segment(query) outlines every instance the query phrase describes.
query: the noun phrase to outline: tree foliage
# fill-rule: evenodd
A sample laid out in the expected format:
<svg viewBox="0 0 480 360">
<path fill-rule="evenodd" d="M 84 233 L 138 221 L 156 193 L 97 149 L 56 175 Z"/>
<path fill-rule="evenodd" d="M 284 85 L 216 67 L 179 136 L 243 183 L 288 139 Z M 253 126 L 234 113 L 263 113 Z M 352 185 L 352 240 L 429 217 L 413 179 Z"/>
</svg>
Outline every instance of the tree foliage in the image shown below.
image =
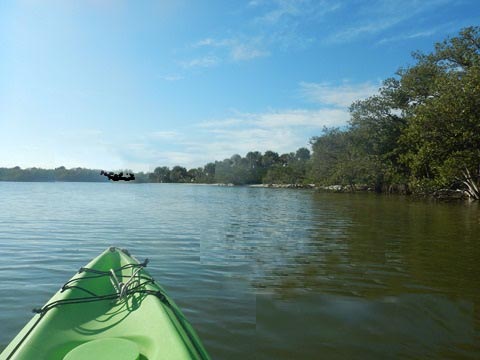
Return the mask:
<svg viewBox="0 0 480 360">
<path fill-rule="evenodd" d="M 100 175 L 100 170 L 96 170 L 81 168 L 77 168 L 67 169 L 63 166 L 55 169 L 43 169 L 34 167 L 32 168 L 22 169 L 18 166 L 13 168 L 0 168 L 0 181 L 38 182 L 52 182 L 56 181 L 69 182 L 104 182 L 108 181 L 104 176 Z"/>
<path fill-rule="evenodd" d="M 480 174 L 480 49 L 479 28 L 467 28 L 461 32 L 459 36 L 445 41 L 436 45 L 434 53 L 426 55 L 418 56 L 419 66 L 428 66 L 436 69 L 436 75 L 430 79 L 430 93 L 418 102 L 408 118 L 408 125 L 401 139 L 408 149 L 403 158 L 404 163 L 412 170 L 412 180 L 421 181 L 431 186 L 449 186 L 461 180 L 465 180 L 463 173 L 466 169 L 470 174 L 475 174 L 478 182 Z M 411 76 L 408 69 L 405 76 Z"/>
<path fill-rule="evenodd" d="M 480 175 L 480 27 L 470 27 L 461 31 L 459 35 L 437 44 L 431 54 L 413 53 L 415 64 L 399 70 L 394 78 L 385 80 L 378 94 L 365 100 L 355 102 L 350 108 L 351 118 L 348 128 L 342 129 L 328 129 L 320 136 L 312 139 L 313 157 L 313 176 L 321 183 L 335 182 L 349 185 L 361 183 L 373 186 L 380 191 L 399 184 L 408 185 L 413 191 L 458 186 L 462 184 L 479 185 Z"/>
</svg>

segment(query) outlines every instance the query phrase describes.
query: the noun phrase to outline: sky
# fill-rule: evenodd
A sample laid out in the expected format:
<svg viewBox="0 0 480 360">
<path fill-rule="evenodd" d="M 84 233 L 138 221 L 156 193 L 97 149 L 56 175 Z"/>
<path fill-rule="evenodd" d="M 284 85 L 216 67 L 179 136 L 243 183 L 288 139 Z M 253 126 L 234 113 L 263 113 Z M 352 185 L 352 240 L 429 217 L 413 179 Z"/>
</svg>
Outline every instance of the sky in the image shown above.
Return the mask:
<svg viewBox="0 0 480 360">
<path fill-rule="evenodd" d="M 0 167 L 82 167 L 113 170 L 153 171 L 155 167 L 180 165 L 189 168 L 251 151 L 293 152 L 300 147 L 309 147 L 310 138 L 321 135 L 323 127 L 342 127 L 349 123 L 348 107 L 352 102 L 375 94 L 384 79 L 393 76 L 400 67 L 414 64 L 411 51 L 431 52 L 434 43 L 455 35 L 464 27 L 480 25 L 480 3 L 476 0 L 256 0 L 249 1 L 201 0 L 126 1 L 122 0 L 1 0 L 0 5 Z"/>
</svg>

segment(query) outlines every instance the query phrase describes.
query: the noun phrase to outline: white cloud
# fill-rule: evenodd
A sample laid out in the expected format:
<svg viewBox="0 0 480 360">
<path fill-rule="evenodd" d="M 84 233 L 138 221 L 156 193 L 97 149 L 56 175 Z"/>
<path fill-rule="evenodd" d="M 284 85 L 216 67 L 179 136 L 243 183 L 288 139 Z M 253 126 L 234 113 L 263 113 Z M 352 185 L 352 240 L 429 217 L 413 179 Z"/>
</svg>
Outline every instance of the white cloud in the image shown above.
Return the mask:
<svg viewBox="0 0 480 360">
<path fill-rule="evenodd" d="M 311 24 L 322 22 L 325 16 L 341 7 L 337 1 L 323 0 L 274 0 L 272 1 L 252 1 L 248 3 L 247 8 L 255 8 L 257 15 L 246 21 L 242 22 L 242 27 L 235 29 L 229 29 L 228 33 L 233 35 L 227 37 L 213 36 L 206 37 L 190 45 L 190 49 L 202 53 L 214 54 L 218 59 L 222 62 L 238 62 L 247 61 L 272 55 L 276 50 L 285 51 L 293 49 L 304 49 L 316 42 L 316 36 L 311 30 L 307 30 Z M 197 62 L 191 65 L 197 66 Z"/>
<path fill-rule="evenodd" d="M 346 109 L 318 109 L 314 110 L 296 109 L 280 110 L 256 113 L 238 113 L 235 117 L 217 121 L 211 121 L 200 123 L 198 127 L 203 129 L 197 133 L 197 137 L 183 143 L 184 150 L 192 155 L 192 160 L 198 158 L 196 154 L 204 154 L 205 161 L 199 165 L 214 160 L 221 160 L 236 153 L 243 154 L 255 150 L 261 151 L 272 150 L 281 153 L 294 151 L 300 147 L 308 145 L 309 137 L 318 135 L 324 127 L 343 126 L 348 122 L 349 114 Z"/>
<path fill-rule="evenodd" d="M 379 21 L 377 21 L 350 27 L 335 33 L 327 37 L 326 41 L 333 43 L 341 43 L 350 41 L 359 37 L 365 34 L 374 34 L 391 27 L 401 22 L 403 18 L 390 18 Z M 404 18 L 407 18 L 406 15 Z"/>
<path fill-rule="evenodd" d="M 349 118 L 348 112 L 343 109 L 330 109 L 308 110 L 301 109 L 299 110 L 294 110 L 274 112 L 256 115 L 256 121 L 260 127 L 274 129 L 272 128 L 293 127 L 308 127 L 321 129 L 326 126 L 328 127 L 345 125 Z"/>
<path fill-rule="evenodd" d="M 192 45 L 193 48 L 206 48 L 211 50 L 216 48 L 217 59 L 224 58 L 235 62 L 251 60 L 260 57 L 264 57 L 270 54 L 267 50 L 262 49 L 263 45 L 262 39 L 258 37 L 252 37 L 241 40 L 243 39 L 235 38 L 226 38 L 222 39 L 206 38 L 197 42 Z M 222 54 L 218 50 L 223 50 Z"/>
<path fill-rule="evenodd" d="M 272 150 L 281 153 L 294 151 L 299 147 L 307 145 L 308 138 L 306 138 L 295 129 L 287 127 L 272 129 L 251 126 L 239 129 L 224 128 L 210 129 L 183 143 L 182 146 L 183 150 L 182 154 L 183 158 L 182 166 L 191 167 L 203 166 L 207 163 L 228 158 L 235 154 L 245 155 L 248 151 L 261 151 Z M 175 165 L 175 162 L 169 162 L 167 166 Z"/>
<path fill-rule="evenodd" d="M 252 129 L 273 130 L 280 128 L 314 128 L 321 129 L 326 126 L 342 126 L 346 124 L 349 118 L 349 114 L 346 109 L 334 108 L 323 108 L 312 110 L 302 109 L 274 110 L 258 113 L 239 113 L 234 117 L 222 120 L 201 122 L 197 126 L 206 130 L 203 130 L 214 134 L 219 134 L 223 133 L 228 129 L 233 132 L 246 128 Z"/>
<path fill-rule="evenodd" d="M 19 166 L 23 168 L 34 167 L 53 168 L 64 166 L 68 168 L 77 167 L 84 167 L 96 169 L 114 169 L 122 167 L 122 161 L 115 153 L 115 147 L 121 146 L 111 139 L 110 135 L 97 129 L 89 129 L 81 128 L 69 130 L 35 129 L 24 129 L 17 135 L 14 130 L 9 132 L 10 141 L 2 139 L 0 143 L 0 153 L 9 153 L 0 166 Z M 24 138 L 25 145 L 19 144 L 12 139 Z"/>
<path fill-rule="evenodd" d="M 274 110 L 256 113 L 236 113 L 232 116 L 214 121 L 206 121 L 198 124 L 195 131 L 183 132 L 176 129 L 163 130 L 140 134 L 130 134 L 115 138 L 106 143 L 101 135 L 95 138 L 83 136 L 76 141 L 83 146 L 75 146 L 76 157 L 72 157 L 71 152 L 65 153 L 65 157 L 57 157 L 55 164 L 66 165 L 76 165 L 109 169 L 130 169 L 134 171 L 151 171 L 158 166 L 173 166 L 178 165 L 190 168 L 202 166 L 209 162 L 228 158 L 237 153 L 243 155 L 252 150 L 262 151 L 271 150 L 281 153 L 294 151 L 300 147 L 307 146 L 309 138 L 319 134 L 324 126 L 342 126 L 348 121 L 348 114 L 346 110 L 332 109 L 306 110 L 302 109 Z M 87 153 L 85 149 L 91 149 Z"/>
<path fill-rule="evenodd" d="M 463 26 L 467 26 L 470 22 L 466 21 L 461 26 L 459 21 L 455 21 L 442 24 L 438 26 L 427 28 L 429 29 L 418 30 L 412 31 L 394 36 L 382 38 L 381 40 L 377 42 L 377 45 L 382 45 L 388 43 L 396 42 L 420 38 L 433 36 L 440 32 L 447 32 L 445 33 L 455 32 Z"/>
<path fill-rule="evenodd" d="M 394 27 L 399 24 L 418 18 L 419 15 L 428 12 L 433 12 L 438 8 L 442 7 L 449 3 L 455 2 L 455 0 L 426 0 L 420 1 L 416 0 L 394 1 L 388 1 L 378 0 L 367 2 L 358 8 L 352 21 L 346 21 L 352 26 L 344 27 L 326 37 L 324 42 L 331 43 L 342 43 L 351 41 L 365 35 L 372 35 L 380 33 Z"/>
<path fill-rule="evenodd" d="M 255 7 L 259 6 L 260 2 L 255 0 L 251 0 L 247 5 L 249 7 Z"/>
<path fill-rule="evenodd" d="M 196 164 L 199 158 L 199 156 L 190 152 L 174 151 L 161 151 L 156 154 L 156 159 L 160 165 L 174 166 L 177 165 L 184 166 L 189 168 L 196 167 Z"/>
<path fill-rule="evenodd" d="M 299 16 L 302 12 L 302 7 L 301 9 L 302 2 L 289 0 L 279 0 L 274 2 L 276 6 L 272 9 L 256 19 L 258 22 L 270 24 L 274 24 L 280 21 L 282 17 L 289 16 Z"/>
<path fill-rule="evenodd" d="M 194 135 L 176 142 L 175 145 L 182 148 L 182 166 L 201 166 L 211 161 L 224 159 L 236 153 L 243 155 L 250 151 L 256 150 L 261 151 L 271 150 L 281 153 L 294 151 L 300 147 L 308 146 L 309 138 L 320 134 L 324 127 L 341 127 L 347 125 L 350 115 L 347 108 L 354 101 L 368 97 L 378 92 L 379 84 L 368 82 L 355 84 L 346 82 L 339 85 L 334 85 L 326 83 L 305 83 L 300 83 L 300 93 L 303 98 L 316 104 L 319 108 L 313 109 L 281 109 L 252 113 L 245 113 L 234 111 L 233 115 L 220 119 L 201 122 L 197 124 L 198 131 Z M 181 160 L 177 155 L 176 159 Z"/>
<path fill-rule="evenodd" d="M 378 46 L 379 45 L 387 43 L 400 41 L 413 39 L 423 37 L 428 37 L 434 35 L 437 31 L 432 29 L 430 30 L 423 31 L 407 34 L 402 34 L 397 36 L 386 38 L 384 38 L 377 42 Z"/>
<path fill-rule="evenodd" d="M 255 113 L 246 113 L 234 112 L 234 115 L 218 120 L 198 123 L 194 132 L 183 133 L 174 130 L 153 132 L 136 138 L 132 142 L 116 147 L 116 153 L 126 167 L 136 170 L 152 170 L 157 166 L 167 166 L 171 167 L 178 165 L 189 168 L 202 166 L 209 162 L 228 158 L 237 153 L 243 155 L 250 151 L 262 151 L 270 150 L 282 153 L 294 151 L 300 147 L 308 146 L 308 140 L 313 136 L 319 135 L 324 127 L 343 126 L 348 122 L 349 114 L 346 109 L 334 108 L 313 109 L 315 110 L 299 109 L 273 110 Z"/>
<path fill-rule="evenodd" d="M 243 44 L 237 44 L 231 48 L 231 58 L 235 61 L 242 61 L 254 59 L 256 58 L 268 56 L 270 54 L 268 51 L 262 50 Z"/>
<path fill-rule="evenodd" d="M 207 128 L 224 127 L 228 127 L 241 124 L 243 122 L 241 119 L 235 118 L 226 118 L 228 119 L 219 120 L 205 121 L 198 124 L 197 125 L 198 127 Z"/>
<path fill-rule="evenodd" d="M 212 38 L 205 38 L 201 40 L 200 40 L 192 45 L 192 47 L 196 48 L 203 47 L 222 47 L 229 46 L 233 44 L 234 40 L 230 39 L 224 39 L 220 40 Z"/>
<path fill-rule="evenodd" d="M 154 139 L 174 139 L 179 137 L 180 135 L 181 134 L 175 131 L 156 131 L 151 133 L 150 132 L 150 137 Z"/>
<path fill-rule="evenodd" d="M 364 99 L 378 92 L 380 85 L 369 82 L 355 84 L 345 83 L 337 86 L 326 83 L 312 83 L 302 82 L 300 85 L 300 92 L 302 97 L 311 102 L 323 105 L 337 107 L 349 107 L 354 101 Z"/>
<path fill-rule="evenodd" d="M 205 67 L 212 67 L 217 65 L 222 61 L 216 56 L 208 55 L 210 56 L 205 56 L 181 62 L 181 64 L 184 68 Z"/>
<path fill-rule="evenodd" d="M 134 171 L 151 171 L 157 166 L 172 166 L 179 165 L 189 168 L 202 166 L 209 162 L 226 158 L 236 153 L 243 155 L 254 150 L 262 151 L 271 150 L 281 153 L 294 151 L 300 147 L 308 146 L 310 137 L 319 135 L 324 127 L 340 127 L 348 124 L 349 116 L 347 107 L 353 100 L 371 95 L 377 87 L 371 83 L 330 85 L 325 83 L 300 83 L 301 95 L 315 104 L 316 108 L 273 109 L 259 112 L 240 112 L 233 109 L 226 117 L 200 122 L 186 131 L 176 128 L 160 128 L 155 131 L 108 136 L 97 129 L 86 129 L 69 134 L 61 134 L 62 143 L 51 146 L 55 165 L 98 167 L 108 169 L 130 168 Z M 57 148 L 71 149 L 67 152 L 56 151 Z"/>
<path fill-rule="evenodd" d="M 275 0 L 273 1 L 265 2 L 264 5 L 270 5 L 265 13 L 255 18 L 253 22 L 263 25 L 277 25 L 283 21 L 287 22 L 288 21 L 290 25 L 298 25 L 302 22 L 313 20 L 320 20 L 327 14 L 337 10 L 343 6 L 338 1 L 322 0 Z"/>
<path fill-rule="evenodd" d="M 244 155 L 248 152 L 256 150 L 260 151 L 273 150 L 281 153 L 293 151 L 300 146 L 306 146 L 306 139 L 304 138 L 293 129 L 288 127 L 273 129 L 253 128 L 238 130 L 225 130 L 217 129 L 213 134 L 213 141 L 210 143 L 205 143 L 201 145 L 202 151 L 210 156 L 210 162 L 212 159 L 221 160 L 237 153 Z"/>
<path fill-rule="evenodd" d="M 316 109 L 282 109 L 253 113 L 244 113 L 236 111 L 233 115 L 222 119 L 205 121 L 197 124 L 198 132 L 191 136 L 175 142 L 175 146 L 182 147 L 182 166 L 200 166 L 211 161 L 224 159 L 236 153 L 243 155 L 249 151 L 257 150 L 261 151 L 272 150 L 281 153 L 294 151 L 300 147 L 308 145 L 309 138 L 320 134 L 324 127 L 341 127 L 346 125 L 350 117 L 347 107 L 354 101 L 368 97 L 377 92 L 379 85 L 368 82 L 357 84 L 345 82 L 339 85 L 333 85 L 326 83 L 300 83 L 301 96 L 320 107 Z"/>
</svg>

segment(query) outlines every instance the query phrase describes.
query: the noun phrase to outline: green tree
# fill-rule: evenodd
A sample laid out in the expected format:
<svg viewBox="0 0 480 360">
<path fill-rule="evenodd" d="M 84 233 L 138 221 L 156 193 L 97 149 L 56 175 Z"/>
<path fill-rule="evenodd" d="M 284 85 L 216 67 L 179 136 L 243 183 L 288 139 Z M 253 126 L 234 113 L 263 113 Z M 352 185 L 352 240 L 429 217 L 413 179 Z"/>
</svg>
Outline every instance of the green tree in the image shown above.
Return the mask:
<svg viewBox="0 0 480 360">
<path fill-rule="evenodd" d="M 313 151 L 312 160 L 312 175 L 316 182 L 323 185 L 329 185 L 336 184 L 348 186 L 353 190 L 356 184 L 363 184 L 368 183 L 368 178 L 371 171 L 371 163 L 365 155 L 359 149 L 354 140 L 353 132 L 347 131 L 343 131 L 337 128 L 326 128 L 321 136 L 312 138 L 311 142 Z"/>
<path fill-rule="evenodd" d="M 262 155 L 259 151 L 254 151 L 246 154 L 245 158 L 247 163 L 248 173 L 247 182 L 251 184 L 260 183 L 262 182 Z"/>
<path fill-rule="evenodd" d="M 188 170 L 187 172 L 187 176 L 190 180 L 190 182 L 200 183 L 204 183 L 205 182 L 205 178 L 203 168 L 199 167 L 200 168 L 193 168 Z"/>
<path fill-rule="evenodd" d="M 232 177 L 232 163 L 231 159 L 225 159 L 222 161 L 217 161 L 215 164 L 215 182 L 220 183 L 231 183 Z"/>
<path fill-rule="evenodd" d="M 203 171 L 204 175 L 205 183 L 213 183 L 215 180 L 215 167 L 216 169 L 215 163 L 207 163 L 204 167 Z"/>
<path fill-rule="evenodd" d="M 421 98 L 412 105 L 408 115 L 408 124 L 401 139 L 408 149 L 402 160 L 412 170 L 412 183 L 426 185 L 429 189 L 447 186 L 458 186 L 459 182 L 465 183 L 470 190 L 477 188 L 480 180 L 480 27 L 471 27 L 465 29 L 457 36 L 436 45 L 433 53 L 425 55 L 417 54 L 418 63 L 404 71 L 402 78 L 408 80 L 401 85 L 405 88 L 426 89 Z M 417 77 L 416 88 L 412 85 L 414 77 Z M 428 68 L 428 77 L 421 77 L 425 72 Z M 480 194 L 473 192 L 472 196 L 478 198 Z"/>
<path fill-rule="evenodd" d="M 398 141 L 407 124 L 404 113 L 406 106 L 406 98 L 400 88 L 400 83 L 394 79 L 387 79 L 383 84 L 379 94 L 352 104 L 350 108 L 351 117 L 349 127 L 354 144 L 358 147 L 358 151 L 364 154 L 363 160 L 368 163 L 368 167 L 371 172 L 368 183 L 379 192 L 393 184 L 403 184 L 407 182 L 408 169 L 401 163 L 400 158 L 405 150 Z"/>
<path fill-rule="evenodd" d="M 311 162 L 312 168 L 311 174 L 319 183 L 364 183 L 372 185 L 379 191 L 395 184 L 408 183 L 415 190 L 431 190 L 441 187 L 457 187 L 463 184 L 473 197 L 480 197 L 480 108 L 480 27 L 470 27 L 461 31 L 459 35 L 435 45 L 435 49 L 431 54 L 414 53 L 415 64 L 399 70 L 396 77 L 385 80 L 378 94 L 367 99 L 356 102 L 350 107 L 351 119 L 348 128 L 343 131 L 336 129 L 329 129 L 321 136 L 312 139 L 313 153 Z"/>
<path fill-rule="evenodd" d="M 187 169 L 183 167 L 179 166 L 174 166 L 170 172 L 169 179 L 170 177 L 170 182 L 177 183 L 191 182 L 190 181 L 190 177 L 188 176 Z"/>
<path fill-rule="evenodd" d="M 271 166 L 279 162 L 279 154 L 275 152 L 269 150 L 265 152 L 262 157 L 261 163 L 264 169 L 266 169 Z"/>
<path fill-rule="evenodd" d="M 149 178 L 151 182 L 162 183 L 170 182 L 170 170 L 168 167 L 164 166 L 162 167 L 156 167 L 154 171 L 154 172 L 149 174 Z"/>
<path fill-rule="evenodd" d="M 305 162 L 309 160 L 310 158 L 310 150 L 304 147 L 302 147 L 297 150 L 295 154 L 295 159 L 298 161 Z"/>
</svg>

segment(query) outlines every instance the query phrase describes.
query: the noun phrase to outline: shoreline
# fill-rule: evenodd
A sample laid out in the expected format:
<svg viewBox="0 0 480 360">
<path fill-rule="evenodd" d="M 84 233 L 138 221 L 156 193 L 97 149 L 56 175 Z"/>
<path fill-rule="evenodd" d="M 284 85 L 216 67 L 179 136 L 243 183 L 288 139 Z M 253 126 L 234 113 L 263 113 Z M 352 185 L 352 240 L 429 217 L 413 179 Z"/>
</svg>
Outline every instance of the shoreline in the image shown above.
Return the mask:
<svg viewBox="0 0 480 360">
<path fill-rule="evenodd" d="M 330 185 L 328 186 L 312 184 L 279 184 L 275 183 L 261 184 L 246 184 L 238 185 L 231 183 L 206 183 L 180 182 L 176 183 L 172 182 L 159 183 L 153 182 L 134 182 L 128 184 L 175 184 L 201 186 L 234 187 L 266 188 L 275 189 L 315 190 L 319 192 L 351 194 L 356 193 L 376 193 L 382 195 L 391 195 L 396 194 L 416 198 L 428 198 L 441 201 L 467 201 L 472 202 L 476 200 L 469 198 L 467 191 L 459 189 L 440 189 L 430 193 L 414 193 L 402 191 L 380 192 L 376 192 L 373 188 L 366 185 L 355 185 L 354 190 L 350 186 L 336 185 Z M 108 181 L 43 181 L 45 180 L 35 181 L 0 180 L 0 183 L 44 183 L 101 183 L 105 184 L 114 182 Z"/>
</svg>

